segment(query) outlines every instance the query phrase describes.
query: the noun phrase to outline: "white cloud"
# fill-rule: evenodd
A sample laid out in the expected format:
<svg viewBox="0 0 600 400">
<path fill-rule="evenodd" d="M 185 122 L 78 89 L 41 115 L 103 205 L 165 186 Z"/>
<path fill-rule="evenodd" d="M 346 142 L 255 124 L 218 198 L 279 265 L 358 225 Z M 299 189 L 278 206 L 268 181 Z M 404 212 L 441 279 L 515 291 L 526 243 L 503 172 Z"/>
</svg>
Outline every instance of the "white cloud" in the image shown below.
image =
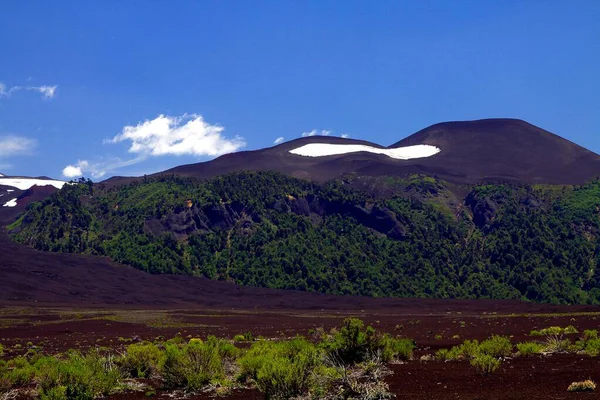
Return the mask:
<svg viewBox="0 0 600 400">
<path fill-rule="evenodd" d="M 341 136 L 343 138 L 349 138 L 350 136 L 350 135 L 346 133 L 342 133 Z"/>
<path fill-rule="evenodd" d="M 321 130 L 319 131 L 315 129 L 312 130 L 308 132 L 304 132 L 302 133 L 302 137 L 309 137 L 319 135 L 325 136 L 329 136 L 332 132 L 331 130 Z"/>
<path fill-rule="evenodd" d="M 0 136 L 0 157 L 7 157 L 26 154 L 31 153 L 37 144 L 37 140 L 13 135 L 6 135 L 4 136 Z"/>
<path fill-rule="evenodd" d="M 285 137 L 278 137 L 278 138 L 274 140 L 273 144 L 277 145 L 283 143 L 285 139 L 283 138 Z"/>
<path fill-rule="evenodd" d="M 10 97 L 14 93 L 21 91 L 35 91 L 40 93 L 43 98 L 50 99 L 54 97 L 56 93 L 58 87 L 57 85 L 49 86 L 51 85 L 31 86 L 16 86 L 8 87 L 5 83 L 0 82 L 0 97 Z"/>
<path fill-rule="evenodd" d="M 117 143 L 125 141 L 132 141 L 128 152 L 143 155 L 155 156 L 172 155 L 217 156 L 242 149 L 246 144 L 243 138 L 237 136 L 232 139 L 225 138 L 222 134 L 225 129 L 218 125 L 212 125 L 205 122 L 202 115 L 191 114 L 178 117 L 160 115 L 155 119 L 142 122 L 135 126 L 124 126 L 122 133 L 104 142 L 109 143 Z"/>
<path fill-rule="evenodd" d="M 53 98 L 55 95 L 58 85 L 53 85 L 55 86 L 45 86 L 33 87 L 29 87 L 28 90 L 36 90 L 40 92 L 44 97 L 49 98 Z"/>
<path fill-rule="evenodd" d="M 68 165 L 63 169 L 62 174 L 67 178 L 73 178 L 82 176 L 89 166 L 89 164 L 87 160 L 80 160 L 74 165 Z"/>
<path fill-rule="evenodd" d="M 132 165 L 140 162 L 148 157 L 142 156 L 127 160 L 122 160 L 116 157 L 106 158 L 102 158 L 97 161 L 92 163 L 87 160 L 78 160 L 76 164 L 68 165 L 62 171 L 63 176 L 67 178 L 73 178 L 83 176 L 90 176 L 94 178 L 101 178 L 110 172 L 126 166 Z"/>
</svg>

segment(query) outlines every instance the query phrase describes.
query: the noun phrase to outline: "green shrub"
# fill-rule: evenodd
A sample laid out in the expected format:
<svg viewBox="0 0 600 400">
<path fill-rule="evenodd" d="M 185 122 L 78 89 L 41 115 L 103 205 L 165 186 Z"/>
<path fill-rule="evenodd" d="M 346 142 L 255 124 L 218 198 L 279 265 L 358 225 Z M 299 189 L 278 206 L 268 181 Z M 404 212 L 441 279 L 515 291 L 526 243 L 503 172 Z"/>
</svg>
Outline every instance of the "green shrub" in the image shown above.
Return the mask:
<svg viewBox="0 0 600 400">
<path fill-rule="evenodd" d="M 435 354 L 435 359 L 442 361 L 445 361 L 450 359 L 449 356 L 450 350 L 448 349 L 439 349 Z"/>
<path fill-rule="evenodd" d="M 387 334 L 382 336 L 374 347 L 373 351 L 380 354 L 381 360 L 384 362 L 388 362 L 392 360 L 408 360 L 412 358 L 415 347 L 415 344 L 413 340 L 404 338 L 394 338 Z"/>
<path fill-rule="evenodd" d="M 479 352 L 479 348 L 480 344 L 477 340 L 465 340 L 462 345 L 452 347 L 445 356 L 449 360 L 467 359 L 471 359 L 476 356 Z"/>
<path fill-rule="evenodd" d="M 345 365 L 349 365 L 367 360 L 373 355 L 378 355 L 382 361 L 389 361 L 393 359 L 400 359 L 405 360 L 411 358 L 415 345 L 413 340 L 402 338 L 394 338 L 387 334 L 380 334 L 371 326 L 365 326 L 362 320 L 355 318 L 347 318 L 343 322 L 339 330 L 333 329 L 329 335 L 321 335 L 316 340 L 320 340 L 319 347 L 325 350 L 332 357 L 340 361 Z"/>
<path fill-rule="evenodd" d="M 591 340 L 587 340 L 582 343 L 582 350 L 588 355 L 593 357 L 597 357 L 600 353 L 600 339 L 589 339 Z"/>
<path fill-rule="evenodd" d="M 594 339 L 598 339 L 598 331 L 596 330 L 584 330 L 584 334 L 583 339 L 585 341 L 593 340 Z"/>
<path fill-rule="evenodd" d="M 22 356 L 20 356 L 8 361 L 5 380 L 12 386 L 22 386 L 30 383 L 35 375 L 35 368 L 30 364 L 28 359 Z"/>
<path fill-rule="evenodd" d="M 518 343 L 516 346 L 519 353 L 523 356 L 527 356 L 541 353 L 544 349 L 544 346 L 538 343 L 534 342 L 524 342 L 522 343 Z"/>
<path fill-rule="evenodd" d="M 162 373 L 166 388 L 175 388 L 184 387 L 193 391 L 198 390 L 210 383 L 223 383 L 225 376 L 223 360 L 234 356 L 237 352 L 234 346 L 211 335 L 205 342 L 193 341 L 187 344 L 165 343 L 165 359 L 163 364 Z"/>
<path fill-rule="evenodd" d="M 124 357 L 122 363 L 129 375 L 135 378 L 144 378 L 156 373 L 161 369 L 165 358 L 164 352 L 153 343 L 145 342 L 144 343 L 134 344 L 128 346 Z"/>
<path fill-rule="evenodd" d="M 4 355 L 4 348 L 2 344 L 0 344 L 0 356 Z"/>
<path fill-rule="evenodd" d="M 574 327 L 575 326 L 570 325 L 563 329 L 563 334 L 567 335 L 572 334 L 576 334 L 580 332 Z"/>
<path fill-rule="evenodd" d="M 369 352 L 374 350 L 378 347 L 375 328 L 369 326 L 365 327 L 362 320 L 355 318 L 348 318 L 343 321 L 340 331 L 334 330 L 328 339 L 322 342 L 322 347 L 332 355 L 346 364 L 350 364 L 362 361 L 366 359 Z"/>
<path fill-rule="evenodd" d="M 488 375 L 492 373 L 498 369 L 501 365 L 501 361 L 493 356 L 485 354 L 477 354 L 470 362 L 473 367 L 480 373 L 484 375 Z"/>
<path fill-rule="evenodd" d="M 103 357 L 96 351 L 91 351 L 85 355 L 75 352 L 69 352 L 64 359 L 53 357 L 46 357 L 39 359 L 35 366 L 35 378 L 40 387 L 40 397 L 47 399 L 57 399 L 82 400 L 93 399 L 102 395 L 109 395 L 119 384 L 121 377 L 120 372 L 110 357 Z"/>
<path fill-rule="evenodd" d="M 289 341 L 279 342 L 256 342 L 250 349 L 239 361 L 241 368 L 241 379 L 250 378 L 254 380 L 258 389 L 264 393 L 266 399 L 287 399 L 307 393 L 313 383 L 314 372 L 318 367 L 323 367 L 321 351 L 314 345 L 302 338 L 297 338 Z"/>
<path fill-rule="evenodd" d="M 40 400 L 70 400 L 67 396 L 67 388 L 64 386 L 57 386 L 49 389 L 45 392 L 40 393 Z"/>
<path fill-rule="evenodd" d="M 534 330 L 530 332 L 529 336 L 551 336 L 560 335 L 567 334 L 565 335 L 579 333 L 577 329 L 571 325 L 564 328 L 559 327 L 561 326 L 554 326 L 546 328 L 539 330 Z"/>
<path fill-rule="evenodd" d="M 481 343 L 476 351 L 484 355 L 488 355 L 496 358 L 501 357 L 505 357 L 510 356 L 512 352 L 513 346 L 509 339 L 505 337 L 495 335 L 488 339 L 482 342 Z"/>
<path fill-rule="evenodd" d="M 251 332 L 246 332 L 242 334 L 235 335 L 233 339 L 236 342 L 250 342 L 254 340 L 253 336 Z"/>
</svg>

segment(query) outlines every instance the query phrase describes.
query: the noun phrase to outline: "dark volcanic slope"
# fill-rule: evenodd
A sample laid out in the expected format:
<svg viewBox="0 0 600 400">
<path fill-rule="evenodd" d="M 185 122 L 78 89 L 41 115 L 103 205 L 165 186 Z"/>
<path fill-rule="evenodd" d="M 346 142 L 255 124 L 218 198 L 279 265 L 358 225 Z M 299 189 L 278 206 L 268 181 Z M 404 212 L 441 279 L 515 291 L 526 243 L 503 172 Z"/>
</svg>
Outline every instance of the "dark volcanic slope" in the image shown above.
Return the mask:
<svg viewBox="0 0 600 400">
<path fill-rule="evenodd" d="M 458 180 L 468 182 L 488 180 L 505 180 L 529 183 L 575 184 L 584 183 L 600 175 L 600 156 L 563 138 L 523 121 L 511 119 L 490 119 L 464 122 L 450 122 L 433 125 L 391 146 L 396 147 L 424 144 L 435 145 L 443 151 L 434 157 L 414 161 L 429 171 L 451 180 Z"/>
<path fill-rule="evenodd" d="M 305 179 L 325 181 L 351 173 L 369 176 L 402 176 L 414 173 L 434 175 L 451 182 L 473 184 L 488 181 L 511 181 L 521 183 L 582 184 L 600 175 L 600 156 L 560 137 L 523 121 L 511 119 L 487 119 L 475 121 L 442 123 L 431 126 L 398 142 L 388 148 L 425 144 L 437 146 L 442 151 L 431 157 L 407 160 L 397 160 L 386 156 L 363 152 L 323 157 L 306 157 L 292 154 L 288 151 L 310 143 L 363 144 L 382 148 L 378 145 L 363 141 L 322 136 L 303 138 L 265 149 L 228 154 L 211 161 L 180 166 L 158 174 L 174 174 L 205 179 L 228 173 L 246 170 L 261 171 L 270 170 Z M 126 183 L 140 178 L 128 178 L 116 177 L 106 181 L 107 185 Z"/>
<path fill-rule="evenodd" d="M 588 306 L 553 306 L 515 301 L 477 300 L 395 299 L 322 295 L 313 293 L 237 286 L 233 284 L 188 276 L 152 275 L 114 263 L 105 258 L 72 254 L 41 252 L 12 242 L 4 233 L 0 233 L 0 306 L 48 306 L 134 308 L 187 308 L 284 310 L 344 310 L 356 312 L 360 310 L 375 310 L 379 312 L 412 313 L 421 314 L 436 311 L 468 311 L 479 312 L 493 310 L 501 312 L 595 311 L 598 307 Z"/>
</svg>

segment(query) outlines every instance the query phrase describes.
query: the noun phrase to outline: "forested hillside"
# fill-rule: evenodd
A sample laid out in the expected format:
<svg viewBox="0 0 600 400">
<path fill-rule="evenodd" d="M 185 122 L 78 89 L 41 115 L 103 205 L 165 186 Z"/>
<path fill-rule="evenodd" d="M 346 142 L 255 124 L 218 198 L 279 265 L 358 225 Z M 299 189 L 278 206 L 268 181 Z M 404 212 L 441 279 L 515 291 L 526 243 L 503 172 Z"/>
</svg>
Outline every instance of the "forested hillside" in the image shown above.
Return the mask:
<svg viewBox="0 0 600 400">
<path fill-rule="evenodd" d="M 461 298 L 510 298 L 559 303 L 600 303 L 600 274 L 598 270 L 600 183 L 594 182 L 581 187 L 488 185 L 472 186 L 455 186 L 433 178 L 415 175 L 405 179 L 351 177 L 322 185 L 269 172 L 231 174 L 203 182 L 175 177 L 160 177 L 109 189 L 83 181 L 65 187 L 44 201 L 31 204 L 23 215 L 9 227 L 16 240 L 41 250 L 85 253 L 103 255 L 151 273 L 190 274 L 255 286 L 315 291 L 334 294 L 355 294 L 377 296 Z"/>
</svg>

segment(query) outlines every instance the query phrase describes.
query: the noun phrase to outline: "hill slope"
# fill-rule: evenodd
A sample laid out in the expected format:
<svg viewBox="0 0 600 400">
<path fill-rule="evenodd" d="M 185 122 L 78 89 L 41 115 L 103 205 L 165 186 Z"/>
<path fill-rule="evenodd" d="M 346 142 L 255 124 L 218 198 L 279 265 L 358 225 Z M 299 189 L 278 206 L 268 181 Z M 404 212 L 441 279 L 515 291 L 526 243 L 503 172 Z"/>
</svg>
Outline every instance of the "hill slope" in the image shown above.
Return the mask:
<svg viewBox="0 0 600 400">
<path fill-rule="evenodd" d="M 373 184 L 391 187 L 387 198 L 373 198 L 365 192 L 348 189 L 352 182 L 334 182 L 322 185 L 271 173 L 239 173 L 203 182 L 169 177 L 157 178 L 108 190 L 84 184 L 67 186 L 43 202 L 32 205 L 22 217 L 10 226 L 19 241 L 43 250 L 106 255 L 115 260 L 152 273 L 189 274 L 253 286 L 323 292 L 330 294 L 354 294 L 378 296 L 458 298 L 507 298 L 562 303 L 600 302 L 600 277 L 597 254 L 600 223 L 597 213 L 600 183 L 592 183 L 581 188 L 544 186 L 538 187 L 499 185 L 472 186 L 464 194 L 451 184 L 425 176 L 413 176 L 407 179 L 383 178 Z"/>
<path fill-rule="evenodd" d="M 316 136 L 293 140 L 271 148 L 227 154 L 211 161 L 180 166 L 154 175 L 175 175 L 205 179 L 239 171 L 276 171 L 293 177 L 323 182 L 351 174 L 366 176 L 390 176 L 405 177 L 415 173 L 436 176 L 449 182 L 464 184 L 474 184 L 486 182 L 508 182 L 528 184 L 584 184 L 600 175 L 600 156 L 558 136 L 521 120 L 509 119 L 488 119 L 475 121 L 439 123 L 412 135 L 387 148 L 370 142 L 326 136 Z M 363 151 L 312 157 L 291 153 L 304 146 L 317 144 L 352 147 L 363 146 L 387 151 L 412 146 L 430 145 L 439 149 L 439 153 L 408 159 L 397 159 L 386 155 Z M 105 182 L 107 186 L 139 180 L 135 178 L 114 177 Z"/>
</svg>

